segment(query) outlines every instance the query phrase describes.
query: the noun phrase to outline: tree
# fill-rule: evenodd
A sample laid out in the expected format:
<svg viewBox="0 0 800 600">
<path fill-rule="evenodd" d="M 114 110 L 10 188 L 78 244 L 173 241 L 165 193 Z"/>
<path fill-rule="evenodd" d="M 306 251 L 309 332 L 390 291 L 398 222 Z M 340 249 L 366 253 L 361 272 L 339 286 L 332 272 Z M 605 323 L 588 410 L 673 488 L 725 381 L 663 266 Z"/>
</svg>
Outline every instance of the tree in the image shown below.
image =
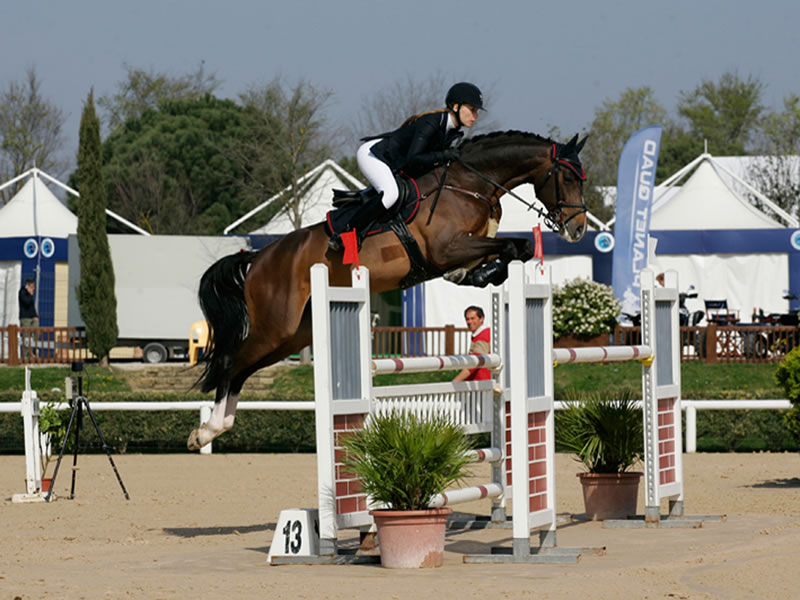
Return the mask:
<svg viewBox="0 0 800 600">
<path fill-rule="evenodd" d="M 0 96 L 0 169 L 0 181 L 7 181 L 35 166 L 51 173 L 56 177 L 61 176 L 66 168 L 66 162 L 58 156 L 65 144 L 62 131 L 65 119 L 62 110 L 42 96 L 40 83 L 34 67 L 27 70 L 24 82 L 10 82 L 7 88 Z M 20 182 L 0 191 L 0 207 L 19 191 L 24 182 Z"/>
<path fill-rule="evenodd" d="M 348 136 L 350 145 L 355 149 L 361 137 L 391 131 L 400 126 L 410 116 L 445 106 L 445 96 L 450 86 L 456 82 L 438 70 L 426 79 L 419 79 L 409 74 L 385 88 L 378 89 L 370 96 L 363 99 L 358 117 L 351 126 Z M 486 112 L 467 133 L 473 135 L 489 131 L 496 128 L 495 122 L 486 118 Z M 480 86 L 487 97 L 488 88 Z"/>
<path fill-rule="evenodd" d="M 667 110 L 658 103 L 651 87 L 627 88 L 617 100 L 606 99 L 596 111 L 589 130 L 589 141 L 581 154 L 581 158 L 590 174 L 593 185 L 614 186 L 617 182 L 619 157 L 625 144 L 632 134 L 644 127 L 652 125 L 664 125 L 667 121 Z"/>
<path fill-rule="evenodd" d="M 191 100 L 201 98 L 207 94 L 213 94 L 220 84 L 213 73 L 206 73 L 202 62 L 196 71 L 179 76 L 171 76 L 165 73 L 144 70 L 123 64 L 127 77 L 118 83 L 116 93 L 99 98 L 97 103 L 105 112 L 109 129 L 113 132 L 118 129 L 129 119 L 141 117 L 146 110 L 151 109 L 156 110 L 164 100 Z"/>
<path fill-rule="evenodd" d="M 259 205 L 280 191 L 288 188 L 262 215 L 260 221 L 265 222 L 275 215 L 285 211 L 294 227 L 300 227 L 306 207 L 301 201 L 313 180 L 301 185 L 297 183 L 301 177 L 333 154 L 335 146 L 334 137 L 336 133 L 328 128 L 325 112 L 333 93 L 302 80 L 288 87 L 278 77 L 264 86 L 252 86 L 239 97 L 245 109 L 244 124 L 247 134 L 238 140 L 232 154 L 244 174 L 242 190 L 246 205 L 251 208 Z"/>
<path fill-rule="evenodd" d="M 765 114 L 761 123 L 762 138 L 759 145 L 760 152 L 766 154 L 781 155 L 800 154 L 800 95 L 792 94 L 784 100 L 784 112 L 776 112 L 770 111 Z"/>
<path fill-rule="evenodd" d="M 625 144 L 631 135 L 643 127 L 667 123 L 667 111 L 656 100 L 653 90 L 649 87 L 627 88 L 617 100 L 607 99 L 595 111 L 595 115 L 588 132 L 589 138 L 581 156 L 587 175 L 584 196 L 589 211 L 601 220 L 606 221 L 614 215 L 614 207 L 606 205 L 605 200 L 599 188 L 606 186 L 616 186 L 617 181 L 619 157 Z"/>
<path fill-rule="evenodd" d="M 159 110 L 147 109 L 140 117 L 132 117 L 106 139 L 103 148 L 105 159 L 104 174 L 108 187 L 109 206 L 116 212 L 148 231 L 164 234 L 219 234 L 223 228 L 243 212 L 247 205 L 241 191 L 245 165 L 241 165 L 232 159 L 233 148 L 241 146 L 246 132 L 243 121 L 245 111 L 234 102 L 207 95 L 200 98 L 181 100 L 162 100 Z"/>
<path fill-rule="evenodd" d="M 708 141 L 709 152 L 718 155 L 743 155 L 754 140 L 758 127 L 760 117 L 764 109 L 761 103 L 761 96 L 764 86 L 759 80 L 749 76 L 744 81 L 736 73 L 728 72 L 721 76 L 718 83 L 704 79 L 692 92 L 681 92 L 678 107 L 678 114 L 687 120 L 689 125 L 688 133 L 693 138 Z"/>
<path fill-rule="evenodd" d="M 77 235 L 81 258 L 81 276 L 77 292 L 81 314 L 86 325 L 87 339 L 90 351 L 99 358 L 101 366 L 107 366 L 109 353 L 116 343 L 118 335 L 114 273 L 105 226 L 106 191 L 103 179 L 100 134 L 100 123 L 95 111 L 93 91 L 90 91 L 81 117 L 79 138 L 78 169 L 80 185 L 80 196 L 78 204 L 78 228 Z"/>
</svg>

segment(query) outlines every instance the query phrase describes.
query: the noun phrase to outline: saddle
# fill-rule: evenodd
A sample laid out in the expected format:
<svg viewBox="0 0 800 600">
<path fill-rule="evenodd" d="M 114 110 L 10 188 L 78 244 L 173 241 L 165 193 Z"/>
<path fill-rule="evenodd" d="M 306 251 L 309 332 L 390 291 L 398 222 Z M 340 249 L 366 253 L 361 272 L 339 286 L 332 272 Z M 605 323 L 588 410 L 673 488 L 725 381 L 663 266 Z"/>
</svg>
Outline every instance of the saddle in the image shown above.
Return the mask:
<svg viewBox="0 0 800 600">
<path fill-rule="evenodd" d="M 407 225 L 412 222 L 418 213 L 420 203 L 422 198 L 415 180 L 404 175 L 395 176 L 399 192 L 398 199 L 386 215 L 373 224 L 363 237 L 367 237 L 388 231 L 394 232 L 405 249 L 410 262 L 410 271 L 399 283 L 400 289 L 406 289 L 424 281 L 441 276 L 443 272 L 430 263 L 423 255 L 417 242 L 409 231 Z M 329 236 L 340 235 L 348 230 L 352 219 L 363 206 L 379 194 L 372 186 L 362 190 L 352 191 L 334 190 L 333 209 L 326 214 L 325 229 Z"/>
<path fill-rule="evenodd" d="M 379 194 L 373 186 L 360 190 L 333 190 L 333 203 L 334 209 L 327 213 L 325 222 L 326 230 L 329 236 L 338 235 L 349 230 L 352 218 L 367 202 Z M 398 199 L 393 206 L 380 221 L 374 223 L 366 233 L 365 237 L 376 235 L 391 229 L 390 222 L 399 217 L 406 224 L 411 223 L 417 214 L 421 199 L 415 180 L 402 176 L 396 176 L 396 181 L 399 193 Z"/>
</svg>

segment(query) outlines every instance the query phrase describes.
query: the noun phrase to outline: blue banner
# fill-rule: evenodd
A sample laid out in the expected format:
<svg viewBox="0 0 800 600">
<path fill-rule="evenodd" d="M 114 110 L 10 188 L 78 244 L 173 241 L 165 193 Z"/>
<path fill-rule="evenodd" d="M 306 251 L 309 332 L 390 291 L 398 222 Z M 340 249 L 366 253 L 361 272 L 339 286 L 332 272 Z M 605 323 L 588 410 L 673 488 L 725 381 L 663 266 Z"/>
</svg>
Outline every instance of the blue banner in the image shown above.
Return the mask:
<svg viewBox="0 0 800 600">
<path fill-rule="evenodd" d="M 626 143 L 620 156 L 618 172 L 616 207 L 616 219 L 614 229 L 615 245 L 613 251 L 612 281 L 615 296 L 622 302 L 622 311 L 631 314 L 639 313 L 640 271 L 648 265 L 648 240 L 654 184 L 662 130 L 662 126 L 650 126 L 635 132 Z"/>
</svg>

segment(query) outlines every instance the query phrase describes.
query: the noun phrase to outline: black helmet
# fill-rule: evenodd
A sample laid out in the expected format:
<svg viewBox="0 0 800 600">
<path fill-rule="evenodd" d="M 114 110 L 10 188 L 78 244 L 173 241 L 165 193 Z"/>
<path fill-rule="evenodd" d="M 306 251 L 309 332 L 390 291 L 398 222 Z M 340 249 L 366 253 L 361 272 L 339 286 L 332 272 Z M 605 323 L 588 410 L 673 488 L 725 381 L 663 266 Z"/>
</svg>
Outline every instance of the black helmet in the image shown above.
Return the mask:
<svg viewBox="0 0 800 600">
<path fill-rule="evenodd" d="M 479 88 L 471 83 L 465 82 L 461 82 L 453 85 L 448 91 L 445 102 L 448 107 L 454 104 L 469 104 L 479 109 L 483 109 L 483 97 Z"/>
</svg>

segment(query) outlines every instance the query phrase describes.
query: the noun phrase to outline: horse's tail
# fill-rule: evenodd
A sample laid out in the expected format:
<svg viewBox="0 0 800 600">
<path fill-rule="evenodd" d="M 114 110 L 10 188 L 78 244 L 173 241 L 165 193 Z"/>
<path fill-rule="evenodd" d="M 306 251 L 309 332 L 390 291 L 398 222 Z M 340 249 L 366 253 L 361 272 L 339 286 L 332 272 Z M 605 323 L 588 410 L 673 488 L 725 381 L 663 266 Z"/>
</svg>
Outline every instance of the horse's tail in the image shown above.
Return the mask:
<svg viewBox="0 0 800 600">
<path fill-rule="evenodd" d="M 249 315 L 244 296 L 244 285 L 248 270 L 257 253 L 252 251 L 243 251 L 221 258 L 205 271 L 201 279 L 198 293 L 199 303 L 209 325 L 209 339 L 201 361 L 205 363 L 204 371 L 198 382 L 203 392 L 208 392 L 221 385 L 235 353 L 248 334 L 249 328 Z"/>
</svg>

